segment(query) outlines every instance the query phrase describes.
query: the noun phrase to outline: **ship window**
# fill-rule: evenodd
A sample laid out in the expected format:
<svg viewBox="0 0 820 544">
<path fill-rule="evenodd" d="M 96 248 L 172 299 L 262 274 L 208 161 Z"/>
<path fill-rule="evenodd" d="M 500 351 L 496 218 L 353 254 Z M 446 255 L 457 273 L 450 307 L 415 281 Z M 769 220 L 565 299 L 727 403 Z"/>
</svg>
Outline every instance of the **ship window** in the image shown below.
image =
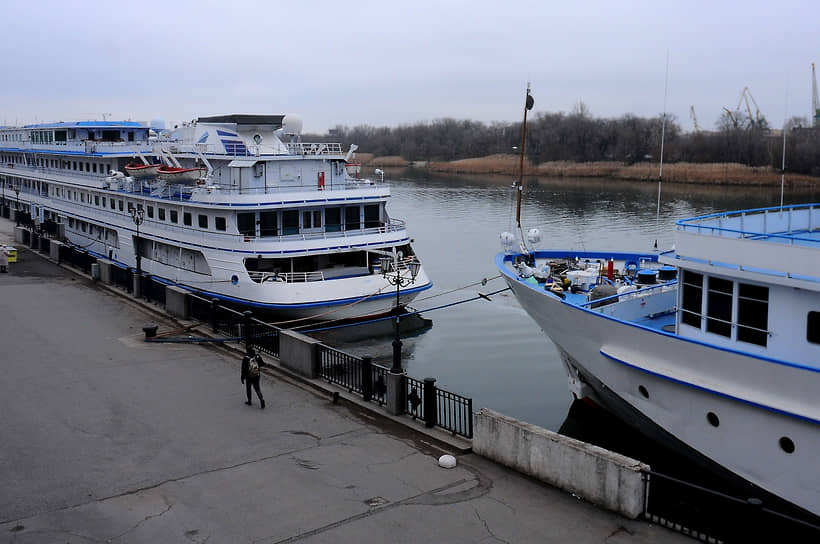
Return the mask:
<svg viewBox="0 0 820 544">
<path fill-rule="evenodd" d="M 246 236 L 255 236 L 255 213 L 237 213 L 237 225 L 239 233 Z"/>
<path fill-rule="evenodd" d="M 226 219 L 225 217 L 221 217 L 217 216 L 219 217 L 215 217 L 215 226 L 216 230 L 222 231 L 226 231 Z"/>
<path fill-rule="evenodd" d="M 80 196 L 81 202 L 85 203 L 85 193 L 82 193 L 81 191 Z"/>
<path fill-rule="evenodd" d="M 816 311 L 809 311 L 807 318 L 807 340 L 812 343 L 820 344 L 820 312 Z"/>
<path fill-rule="evenodd" d="M 345 207 L 345 230 L 353 230 L 361 228 L 360 209 L 357 205 L 354 207 Z"/>
<path fill-rule="evenodd" d="M 277 212 L 260 212 L 260 235 L 264 237 L 277 236 Z"/>
<path fill-rule="evenodd" d="M 183 212 L 183 221 L 184 225 L 189 226 L 193 225 L 192 224 L 192 216 L 190 212 Z"/>
<path fill-rule="evenodd" d="M 175 210 L 169 210 L 170 217 L 170 221 L 173 223 L 178 223 L 178 212 Z"/>
<path fill-rule="evenodd" d="M 759 345 L 766 346 L 768 338 L 768 309 L 769 289 L 765 287 L 739 283 L 737 325 L 737 340 Z"/>
<path fill-rule="evenodd" d="M 321 228 L 321 210 L 314 210 L 312 211 L 306 211 L 302 212 L 302 228 L 305 229 Z"/>
<path fill-rule="evenodd" d="M 100 199 L 99 195 L 95 195 L 94 197 L 94 201 L 95 205 L 99 206 L 100 204 Z"/>
<path fill-rule="evenodd" d="M 121 200 L 119 200 L 118 203 L 118 210 L 122 212 L 124 207 L 123 205 L 123 201 Z"/>
<path fill-rule="evenodd" d="M 90 163 L 85 163 L 85 168 L 86 172 L 90 172 Z"/>
<path fill-rule="evenodd" d="M 92 171 L 93 173 L 97 173 L 97 163 L 92 163 Z"/>
<path fill-rule="evenodd" d="M 76 161 L 72 161 L 72 168 L 73 170 L 77 170 L 77 163 Z"/>
<path fill-rule="evenodd" d="M 158 219 L 162 221 L 165 221 L 166 217 L 166 210 L 163 208 L 158 208 Z"/>
<path fill-rule="evenodd" d="M 105 196 L 103 196 L 102 199 L 102 207 L 106 207 L 107 205 L 107 200 Z"/>
<path fill-rule="evenodd" d="M 325 230 L 328 232 L 337 232 L 341 230 L 341 209 L 337 207 L 333 208 L 329 208 L 325 209 Z"/>
<path fill-rule="evenodd" d="M 727 337 L 731 336 L 732 301 L 733 291 L 733 281 L 713 277 L 709 277 L 708 282 L 707 313 L 707 331 Z"/>
<path fill-rule="evenodd" d="M 701 324 L 703 275 L 693 272 L 687 270 L 683 270 L 683 282 L 682 305 L 681 322 L 694 327 L 700 328 Z"/>
<path fill-rule="evenodd" d="M 112 210 L 115 209 L 116 205 L 116 203 L 114 199 L 112 198 L 110 201 L 110 206 Z"/>
<path fill-rule="evenodd" d="M 154 216 L 154 207 L 149 205 L 147 207 L 147 215 L 149 218 L 153 218 Z"/>
<path fill-rule="evenodd" d="M 284 210 L 282 213 L 282 235 L 298 234 L 299 230 L 299 212 L 296 210 Z"/>
<path fill-rule="evenodd" d="M 199 214 L 198 217 L 198 223 L 199 227 L 203 229 L 207 229 L 208 227 L 208 216 L 206 215 Z"/>
</svg>

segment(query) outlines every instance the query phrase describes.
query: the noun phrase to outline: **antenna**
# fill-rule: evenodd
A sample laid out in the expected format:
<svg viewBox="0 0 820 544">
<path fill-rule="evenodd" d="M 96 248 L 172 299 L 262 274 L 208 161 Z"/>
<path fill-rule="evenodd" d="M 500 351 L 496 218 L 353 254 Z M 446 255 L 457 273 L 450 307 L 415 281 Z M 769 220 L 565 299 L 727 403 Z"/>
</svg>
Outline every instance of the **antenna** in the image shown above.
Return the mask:
<svg viewBox="0 0 820 544">
<path fill-rule="evenodd" d="M 656 228 L 659 224 L 659 218 L 661 194 L 663 163 L 663 157 L 665 133 L 666 116 L 668 83 L 669 61 L 669 51 L 667 48 L 665 77 L 664 96 L 664 100 L 662 124 L 662 128 L 660 154 L 659 174 L 658 193 L 656 213 Z"/>
<path fill-rule="evenodd" d="M 812 108 L 812 114 L 814 121 L 814 126 L 816 127 L 820 126 L 820 100 L 818 97 L 818 90 L 815 69 L 815 65 L 816 64 L 812 63 L 812 91 L 813 95 Z"/>
</svg>

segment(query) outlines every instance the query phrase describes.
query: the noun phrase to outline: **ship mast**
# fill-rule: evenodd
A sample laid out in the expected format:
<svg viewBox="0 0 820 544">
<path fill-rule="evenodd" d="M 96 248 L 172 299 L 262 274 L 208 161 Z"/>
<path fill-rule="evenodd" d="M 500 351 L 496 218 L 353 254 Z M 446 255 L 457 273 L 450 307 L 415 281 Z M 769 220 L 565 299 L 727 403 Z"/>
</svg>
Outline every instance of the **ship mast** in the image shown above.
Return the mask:
<svg viewBox="0 0 820 544">
<path fill-rule="evenodd" d="M 525 148 L 527 113 L 534 107 L 534 99 L 530 93 L 530 83 L 528 82 L 526 93 L 521 136 L 519 166 L 519 174 L 516 210 L 516 221 L 521 237 L 522 245 L 524 238 L 521 223 L 521 206 L 523 187 L 523 168 Z"/>
</svg>

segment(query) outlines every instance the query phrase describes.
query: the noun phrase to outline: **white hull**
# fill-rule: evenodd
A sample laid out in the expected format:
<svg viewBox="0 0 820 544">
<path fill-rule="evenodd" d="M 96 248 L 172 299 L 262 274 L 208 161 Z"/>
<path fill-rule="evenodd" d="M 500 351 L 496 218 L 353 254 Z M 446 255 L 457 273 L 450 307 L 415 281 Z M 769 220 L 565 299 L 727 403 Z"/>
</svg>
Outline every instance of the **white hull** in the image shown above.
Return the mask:
<svg viewBox="0 0 820 544">
<path fill-rule="evenodd" d="M 741 477 L 816 514 L 820 514 L 820 473 L 817 469 L 817 454 L 820 450 L 820 428 L 813 416 L 819 412 L 820 373 L 795 366 L 774 366 L 772 362 L 695 342 L 604 316 L 599 313 L 574 306 L 509 276 L 504 276 L 520 303 L 563 353 L 572 390 L 582 395 L 586 392 L 606 404 L 615 399 L 624 406 L 609 406 L 619 413 L 636 411 L 663 430 L 709 459 Z M 780 437 L 788 437 L 798 446 L 792 454 L 785 454 L 779 446 Z M 720 415 L 720 425 L 716 428 L 706 419 L 709 412 Z"/>
</svg>

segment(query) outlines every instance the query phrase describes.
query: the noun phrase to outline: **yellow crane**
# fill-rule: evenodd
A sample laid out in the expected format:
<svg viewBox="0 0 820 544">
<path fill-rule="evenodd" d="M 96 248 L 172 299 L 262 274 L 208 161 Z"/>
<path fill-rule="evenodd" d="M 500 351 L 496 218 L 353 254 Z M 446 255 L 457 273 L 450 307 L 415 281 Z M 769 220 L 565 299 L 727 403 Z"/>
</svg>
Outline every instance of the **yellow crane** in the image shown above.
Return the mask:
<svg viewBox="0 0 820 544">
<path fill-rule="evenodd" d="M 698 124 L 695 112 L 694 105 L 690 105 L 690 117 L 693 123 L 695 132 L 700 132 L 700 128 Z"/>
</svg>

